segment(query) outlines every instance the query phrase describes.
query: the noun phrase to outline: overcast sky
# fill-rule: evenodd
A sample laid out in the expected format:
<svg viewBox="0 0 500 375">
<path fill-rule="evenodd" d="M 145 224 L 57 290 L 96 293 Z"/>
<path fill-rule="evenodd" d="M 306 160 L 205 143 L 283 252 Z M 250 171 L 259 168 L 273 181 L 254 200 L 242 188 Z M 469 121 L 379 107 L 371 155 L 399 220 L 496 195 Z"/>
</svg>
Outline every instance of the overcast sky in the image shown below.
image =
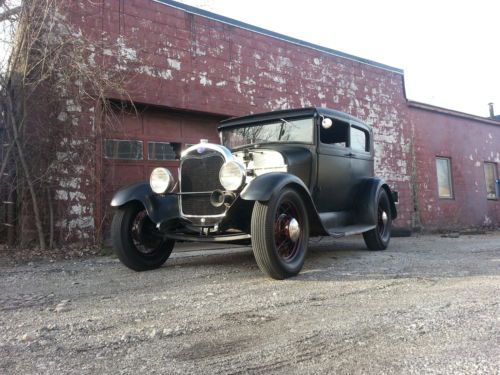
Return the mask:
<svg viewBox="0 0 500 375">
<path fill-rule="evenodd" d="M 496 103 L 496 114 L 500 114 L 500 0 L 453 1 L 449 0 L 396 0 L 290 1 L 268 0 L 181 0 L 182 2 L 277 32 L 382 63 L 404 69 L 407 95 L 409 99 L 483 116 L 488 116 L 488 102 Z"/>
</svg>

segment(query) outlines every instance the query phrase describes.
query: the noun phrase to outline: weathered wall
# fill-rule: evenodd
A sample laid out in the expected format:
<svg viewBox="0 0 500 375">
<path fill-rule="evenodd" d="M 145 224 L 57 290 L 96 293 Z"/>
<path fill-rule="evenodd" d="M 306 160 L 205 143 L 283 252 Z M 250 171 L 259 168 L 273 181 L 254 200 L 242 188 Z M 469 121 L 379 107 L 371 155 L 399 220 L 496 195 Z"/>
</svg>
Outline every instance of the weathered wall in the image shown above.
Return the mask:
<svg viewBox="0 0 500 375">
<path fill-rule="evenodd" d="M 476 120 L 471 116 L 463 117 L 450 111 L 442 111 L 433 108 L 425 109 L 410 104 L 410 113 L 415 132 L 416 180 L 417 194 L 421 223 L 424 228 L 429 230 L 438 229 L 490 226 L 500 226 L 500 200 L 487 200 L 484 167 L 484 161 L 500 163 L 500 123 Z M 438 198 L 437 177 L 435 160 L 436 156 L 449 157 L 451 159 L 454 199 L 442 199 Z"/>
<path fill-rule="evenodd" d="M 6 153 L 12 182 L 9 187 L 2 178 L 2 193 L 9 189 L 9 201 L 15 201 L 15 211 L 8 214 L 10 245 L 15 243 L 24 247 L 38 244 L 41 248 L 52 245 L 54 241 L 61 244 L 71 240 L 94 240 L 95 219 L 95 146 L 96 142 L 95 121 L 96 84 L 101 78 L 86 54 L 96 47 L 84 39 L 77 25 L 72 26 L 66 8 L 68 1 L 53 2 L 36 1 L 24 3 L 18 22 L 17 33 L 12 40 L 12 55 L 9 60 L 13 64 L 6 72 L 9 83 L 2 92 L 3 103 L 13 102 L 12 110 L 3 115 L 15 119 L 9 122 L 9 130 L 5 132 L 12 146 L 13 138 L 20 140 L 12 153 Z M 12 131 L 18 127 L 19 137 Z M 106 72 L 107 77 L 113 76 Z"/>
<path fill-rule="evenodd" d="M 75 31 L 87 40 L 89 66 L 97 66 L 124 78 L 123 85 L 130 96 L 124 97 L 110 92 L 110 98 L 128 99 L 166 111 L 173 109 L 220 116 L 232 116 L 279 109 L 309 106 L 324 106 L 347 112 L 374 126 L 376 150 L 376 172 L 400 192 L 399 217 L 395 225 L 402 228 L 420 225 L 427 229 L 490 225 L 500 225 L 500 201 L 488 201 L 485 196 L 483 161 L 499 161 L 499 126 L 470 116 L 468 118 L 427 106 L 425 110 L 406 102 L 402 71 L 358 58 L 307 46 L 250 30 L 244 25 L 232 25 L 182 10 L 151 0 L 105 0 L 93 2 L 81 0 L 71 3 L 66 19 L 75 26 Z M 102 151 L 102 129 L 105 125 L 98 106 L 94 103 L 77 103 L 64 96 L 61 111 L 57 116 L 60 126 L 69 124 L 78 129 L 78 137 L 67 142 L 83 142 L 85 149 L 95 151 L 75 154 L 62 145 L 56 156 L 68 160 L 73 168 L 61 169 L 54 191 L 57 210 L 57 224 L 60 239 L 98 239 L 108 200 L 103 182 L 106 169 Z M 437 196 L 435 155 L 452 157 L 455 200 L 440 200 Z M 413 209 L 418 205 L 418 215 Z"/>
<path fill-rule="evenodd" d="M 388 180 L 390 184 L 400 191 L 401 201 L 399 205 L 400 217 L 396 224 L 402 227 L 411 226 L 410 153 L 410 131 L 403 85 L 403 75 L 399 72 L 329 54 L 199 16 L 151 0 L 105 0 L 103 4 L 75 9 L 72 18 L 85 36 L 94 35 L 98 44 L 102 34 L 106 42 L 117 45 L 117 52 L 104 49 L 102 56 L 92 55 L 92 62 L 102 62 L 111 69 L 126 72 L 129 79 L 127 88 L 133 100 L 169 108 L 177 108 L 223 115 L 238 115 L 287 108 L 310 106 L 326 106 L 352 114 L 374 126 L 375 133 L 377 173 Z"/>
</svg>

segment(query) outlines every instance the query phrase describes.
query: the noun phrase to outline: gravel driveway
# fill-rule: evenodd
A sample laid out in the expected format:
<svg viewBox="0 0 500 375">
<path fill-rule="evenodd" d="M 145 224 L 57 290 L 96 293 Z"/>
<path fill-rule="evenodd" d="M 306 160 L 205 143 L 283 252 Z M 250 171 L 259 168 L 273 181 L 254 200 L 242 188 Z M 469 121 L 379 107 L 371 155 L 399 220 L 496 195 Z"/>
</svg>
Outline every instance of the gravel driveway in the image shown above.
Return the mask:
<svg viewBox="0 0 500 375">
<path fill-rule="evenodd" d="M 178 252 L 159 270 L 143 273 L 135 273 L 125 268 L 114 258 L 96 258 L 76 261 L 42 262 L 14 267 L 0 266 L 0 374 L 118 373 L 197 374 L 277 373 L 288 374 L 427 374 L 500 374 L 500 233 L 452 238 L 429 236 L 393 239 L 389 249 L 383 252 L 367 252 L 360 236 L 338 241 L 313 239 L 303 272 L 298 277 L 284 281 L 267 279 L 258 269 L 249 248 Z"/>
</svg>

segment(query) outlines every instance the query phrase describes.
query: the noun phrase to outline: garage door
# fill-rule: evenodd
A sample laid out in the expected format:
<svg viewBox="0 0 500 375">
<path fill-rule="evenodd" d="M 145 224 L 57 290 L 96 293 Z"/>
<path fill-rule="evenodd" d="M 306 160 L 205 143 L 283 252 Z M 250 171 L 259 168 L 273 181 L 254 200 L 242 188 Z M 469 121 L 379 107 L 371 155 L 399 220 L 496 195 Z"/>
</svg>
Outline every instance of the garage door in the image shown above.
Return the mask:
<svg viewBox="0 0 500 375">
<path fill-rule="evenodd" d="M 107 119 L 103 142 L 103 163 L 101 183 L 102 189 L 103 219 L 105 238 L 108 232 L 111 211 L 109 204 L 114 193 L 123 186 L 142 181 L 147 181 L 152 170 L 159 166 L 168 168 L 177 179 L 180 153 L 189 146 L 197 143 L 202 139 L 206 139 L 210 142 L 220 143 L 216 129 L 221 117 L 210 115 L 189 113 L 153 108 L 141 108 L 136 110 L 117 110 Z"/>
</svg>

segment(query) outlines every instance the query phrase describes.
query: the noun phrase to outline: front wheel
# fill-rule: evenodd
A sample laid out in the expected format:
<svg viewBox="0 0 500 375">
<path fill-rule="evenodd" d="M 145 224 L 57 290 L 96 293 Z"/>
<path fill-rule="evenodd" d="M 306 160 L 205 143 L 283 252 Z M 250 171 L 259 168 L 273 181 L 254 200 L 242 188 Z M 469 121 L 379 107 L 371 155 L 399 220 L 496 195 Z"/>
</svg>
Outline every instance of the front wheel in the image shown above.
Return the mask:
<svg viewBox="0 0 500 375">
<path fill-rule="evenodd" d="M 377 197 L 377 217 L 376 228 L 367 232 L 363 233 L 364 240 L 367 246 L 371 250 L 385 250 L 388 246 L 391 236 L 392 219 L 390 202 L 387 193 L 384 189 L 381 189 Z"/>
<path fill-rule="evenodd" d="M 301 196 L 293 189 L 285 188 L 267 202 L 255 202 L 252 215 L 251 224 L 252 245 L 255 258 L 260 269 L 274 279 L 282 279 L 297 275 L 303 266 L 307 250 L 309 234 L 309 225 L 307 211 Z"/>
<path fill-rule="evenodd" d="M 111 230 L 114 250 L 116 254 L 122 263 L 129 268 L 136 271 L 144 271 L 158 268 L 163 265 L 170 255 L 173 249 L 175 242 L 174 240 L 164 239 L 153 223 L 149 218 L 142 204 L 133 202 L 125 205 L 117 209 L 113 218 Z"/>
</svg>

